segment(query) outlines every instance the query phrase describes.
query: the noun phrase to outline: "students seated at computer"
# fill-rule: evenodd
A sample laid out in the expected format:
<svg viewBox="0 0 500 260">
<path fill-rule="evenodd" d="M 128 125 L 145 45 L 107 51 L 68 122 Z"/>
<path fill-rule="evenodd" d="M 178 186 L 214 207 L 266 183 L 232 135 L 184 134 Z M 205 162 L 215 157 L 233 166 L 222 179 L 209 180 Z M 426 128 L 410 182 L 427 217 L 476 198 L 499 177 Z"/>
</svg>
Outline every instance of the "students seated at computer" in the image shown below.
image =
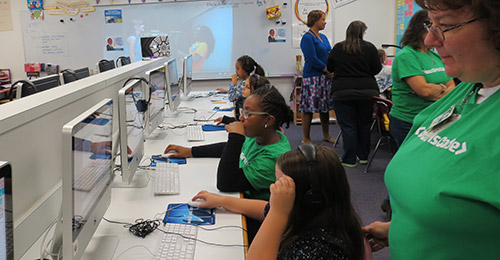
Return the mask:
<svg viewBox="0 0 500 260">
<path fill-rule="evenodd" d="M 364 241 L 359 218 L 351 203 L 349 186 L 344 169 L 337 155 L 329 147 L 310 144 L 303 144 L 298 149 L 287 152 L 278 159 L 276 166 L 276 182 L 270 186 L 271 194 L 269 203 L 261 200 L 254 200 L 223 196 L 203 191 L 194 196 L 192 200 L 201 199 L 206 201 L 198 206 L 204 208 L 223 207 L 230 211 L 263 221 L 261 226 L 248 251 L 247 259 L 363 259 L 364 251 Z M 315 162 L 312 166 L 309 162 Z"/>
<path fill-rule="evenodd" d="M 242 98 L 238 99 L 235 103 L 235 117 L 231 117 L 227 116 L 220 117 L 214 120 L 214 122 L 219 123 L 228 124 L 235 121 L 238 121 L 238 116 L 236 112 L 243 108 L 244 101 L 248 97 L 253 93 L 253 91 L 259 88 L 270 84 L 269 80 L 265 77 L 261 76 L 257 74 L 253 74 L 247 78 L 244 85 L 242 93 Z"/>
<path fill-rule="evenodd" d="M 229 86 L 229 91 L 220 88 L 216 90 L 219 92 L 225 93 L 227 92 L 229 96 L 229 101 L 234 102 L 238 101 L 242 96 L 242 92 L 245 81 L 251 74 L 258 74 L 261 76 L 265 76 L 265 71 L 254 59 L 247 55 L 245 55 L 238 58 L 235 64 L 236 73 L 232 75 L 232 82 Z M 242 81 L 240 85 L 236 85 L 239 77 Z M 238 118 L 239 116 L 239 111 L 236 111 Z"/>
<path fill-rule="evenodd" d="M 274 169 L 276 161 L 280 155 L 290 150 L 290 145 L 286 136 L 278 130 L 284 124 L 288 126 L 293 117 L 290 108 L 283 97 L 275 87 L 261 87 L 246 99 L 239 122 L 233 122 L 225 127 L 229 134 L 227 142 L 198 146 L 189 148 L 171 144 L 165 150 L 165 154 L 174 151 L 173 157 L 220 157 L 217 175 L 217 187 L 220 191 L 233 192 L 243 192 L 245 197 L 248 198 L 268 200 L 270 195 L 269 187 L 275 180 Z"/>
</svg>

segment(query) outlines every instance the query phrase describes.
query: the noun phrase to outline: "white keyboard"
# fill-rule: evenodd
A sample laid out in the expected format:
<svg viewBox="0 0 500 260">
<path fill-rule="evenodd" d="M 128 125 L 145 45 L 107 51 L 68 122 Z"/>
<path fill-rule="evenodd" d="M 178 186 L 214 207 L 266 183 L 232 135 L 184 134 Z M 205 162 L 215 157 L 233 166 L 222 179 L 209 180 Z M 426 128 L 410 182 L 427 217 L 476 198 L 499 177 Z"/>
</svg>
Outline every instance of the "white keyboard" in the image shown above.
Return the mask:
<svg viewBox="0 0 500 260">
<path fill-rule="evenodd" d="M 170 233 L 164 233 L 163 237 L 161 238 L 157 253 L 155 257 L 156 260 L 194 260 L 194 255 L 196 243 L 195 238 L 197 238 L 197 226 L 191 225 L 181 224 L 167 223 L 162 229 L 167 232 L 172 232 Z M 185 238 L 176 234 L 182 234 Z M 193 238 L 195 239 L 188 239 Z"/>
<path fill-rule="evenodd" d="M 204 141 L 205 139 L 203 131 L 201 125 L 188 125 L 187 128 L 187 134 L 186 132 L 187 137 L 187 141 Z"/>
<path fill-rule="evenodd" d="M 172 163 L 157 162 L 156 167 L 156 173 L 154 189 L 154 195 L 171 195 L 180 194 L 179 173 L 178 164 Z"/>
<path fill-rule="evenodd" d="M 92 160 L 90 164 L 74 179 L 73 188 L 75 190 L 87 192 L 91 191 L 99 179 L 100 180 L 105 174 L 109 174 L 111 168 L 109 160 L 105 160 L 95 159 L 97 160 Z"/>
<path fill-rule="evenodd" d="M 195 113 L 193 120 L 196 121 L 207 121 L 211 120 L 211 119 L 217 112 L 218 111 L 210 110 L 197 110 Z"/>
</svg>

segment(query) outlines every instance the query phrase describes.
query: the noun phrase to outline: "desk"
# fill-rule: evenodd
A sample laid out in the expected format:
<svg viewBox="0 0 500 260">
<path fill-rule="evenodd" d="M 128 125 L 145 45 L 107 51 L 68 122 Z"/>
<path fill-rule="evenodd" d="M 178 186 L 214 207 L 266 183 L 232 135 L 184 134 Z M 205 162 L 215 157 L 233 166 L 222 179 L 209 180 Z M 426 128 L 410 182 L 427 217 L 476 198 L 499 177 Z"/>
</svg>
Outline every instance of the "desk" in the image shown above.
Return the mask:
<svg viewBox="0 0 500 260">
<path fill-rule="evenodd" d="M 108 220 L 133 223 L 137 218 L 152 219 L 159 213 L 164 212 L 170 203 L 183 203 L 188 201 L 198 192 L 202 190 L 219 193 L 216 188 L 216 173 L 219 159 L 211 158 L 187 158 L 187 164 L 179 166 L 181 195 L 153 196 L 152 181 L 146 188 L 112 188 L 111 203 L 105 215 Z M 153 138 L 146 140 L 145 147 L 145 155 L 149 157 L 154 154 L 161 154 L 168 144 L 172 143 L 187 146 L 192 146 L 207 143 L 226 141 L 227 135 L 226 131 L 204 132 L 205 142 L 187 142 L 186 137 L 186 128 L 181 129 L 155 130 Z M 159 238 L 164 234 L 157 230 L 150 234 L 144 239 L 134 236 L 125 228 L 121 225 L 108 223 L 102 220 L 93 238 L 101 236 L 115 236 L 120 238 L 113 260 L 125 251 L 135 246 L 145 246 L 154 254 L 159 243 Z M 208 245 L 197 241 L 194 260 L 219 259 L 244 259 L 244 247 L 240 246 L 227 247 Z M 213 231 L 198 230 L 198 239 L 213 243 L 229 245 L 243 245 L 244 241 L 242 229 L 234 227 Z M 222 209 L 216 209 L 216 225 L 203 227 L 212 228 L 224 226 L 242 226 L 242 220 L 241 215 L 228 212 Z M 153 259 L 144 247 L 135 247 L 122 255 L 117 259 Z M 192 101 L 183 101 L 180 106 L 198 109 L 210 109 L 214 106 L 208 98 L 199 98 Z M 164 123 L 176 125 L 193 122 L 194 113 L 179 113 L 177 118 L 165 118 Z M 33 259 L 38 258 L 39 243 L 38 241 L 22 259 Z M 239 193 L 224 193 L 232 196 L 239 197 Z M 93 246 L 100 247 L 92 244 L 87 249 L 86 253 L 92 250 Z M 233 112 L 224 112 L 227 116 Z M 137 174 L 145 174 L 145 170 Z M 214 117 L 219 116 L 219 112 Z"/>
</svg>

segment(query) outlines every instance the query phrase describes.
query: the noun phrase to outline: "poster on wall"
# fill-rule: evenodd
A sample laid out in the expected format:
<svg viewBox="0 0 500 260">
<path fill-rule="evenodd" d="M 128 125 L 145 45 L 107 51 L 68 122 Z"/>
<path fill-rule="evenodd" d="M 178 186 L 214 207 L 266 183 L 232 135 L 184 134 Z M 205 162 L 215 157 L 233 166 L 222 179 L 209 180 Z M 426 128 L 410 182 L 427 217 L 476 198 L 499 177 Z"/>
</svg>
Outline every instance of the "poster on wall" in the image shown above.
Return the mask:
<svg viewBox="0 0 500 260">
<path fill-rule="evenodd" d="M 334 8 L 338 8 L 349 3 L 356 1 L 357 0 L 333 0 L 333 4 Z"/>
<path fill-rule="evenodd" d="M 27 0 L 27 5 L 29 10 L 41 9 L 43 8 L 43 4 L 42 0 Z"/>
<path fill-rule="evenodd" d="M 321 33 L 327 36 L 330 42 L 330 44 L 333 39 L 333 29 L 331 29 L 332 16 L 330 8 L 329 0 L 295 0 L 294 7 L 294 13 L 292 21 L 292 44 L 293 48 L 300 48 L 300 42 L 303 35 L 308 32 L 309 28 L 307 26 L 307 17 L 310 11 L 315 10 L 321 10 L 325 12 L 327 26 L 325 28 Z"/>
<path fill-rule="evenodd" d="M 0 31 L 14 30 L 13 29 L 12 17 L 10 5 L 10 0 L 3 0 L 1 1 L 0 2 Z"/>
<path fill-rule="evenodd" d="M 106 40 L 106 51 L 123 51 L 124 49 L 124 44 L 123 37 L 108 36 Z"/>
<path fill-rule="evenodd" d="M 122 10 L 118 9 L 115 9 L 111 10 L 105 10 L 105 23 L 122 23 Z"/>
<path fill-rule="evenodd" d="M 268 31 L 268 43 L 285 42 L 286 42 L 286 29 L 284 28 L 270 28 Z"/>
<path fill-rule="evenodd" d="M 396 12 L 395 45 L 399 45 L 405 31 L 414 13 L 420 11 L 421 7 L 415 3 L 414 5 L 414 0 L 396 0 Z M 395 49 L 397 53 L 400 49 Z"/>
</svg>

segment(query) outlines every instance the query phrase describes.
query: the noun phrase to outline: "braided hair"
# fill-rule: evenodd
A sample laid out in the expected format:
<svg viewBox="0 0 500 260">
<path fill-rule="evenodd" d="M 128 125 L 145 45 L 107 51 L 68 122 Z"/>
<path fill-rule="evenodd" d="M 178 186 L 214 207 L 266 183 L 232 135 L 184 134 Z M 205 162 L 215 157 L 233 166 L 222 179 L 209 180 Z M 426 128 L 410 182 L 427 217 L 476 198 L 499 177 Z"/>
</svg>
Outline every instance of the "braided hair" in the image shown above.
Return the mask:
<svg viewBox="0 0 500 260">
<path fill-rule="evenodd" d="M 266 85 L 268 86 L 261 87 L 255 90 L 252 94 L 252 96 L 257 96 L 260 100 L 260 105 L 264 112 L 266 112 L 274 116 L 276 120 L 276 124 L 274 126 L 276 130 L 279 130 L 282 125 L 285 124 L 285 127 L 288 128 L 290 123 L 293 119 L 293 112 L 287 104 L 284 98 L 278 90 L 274 86 Z"/>
</svg>

